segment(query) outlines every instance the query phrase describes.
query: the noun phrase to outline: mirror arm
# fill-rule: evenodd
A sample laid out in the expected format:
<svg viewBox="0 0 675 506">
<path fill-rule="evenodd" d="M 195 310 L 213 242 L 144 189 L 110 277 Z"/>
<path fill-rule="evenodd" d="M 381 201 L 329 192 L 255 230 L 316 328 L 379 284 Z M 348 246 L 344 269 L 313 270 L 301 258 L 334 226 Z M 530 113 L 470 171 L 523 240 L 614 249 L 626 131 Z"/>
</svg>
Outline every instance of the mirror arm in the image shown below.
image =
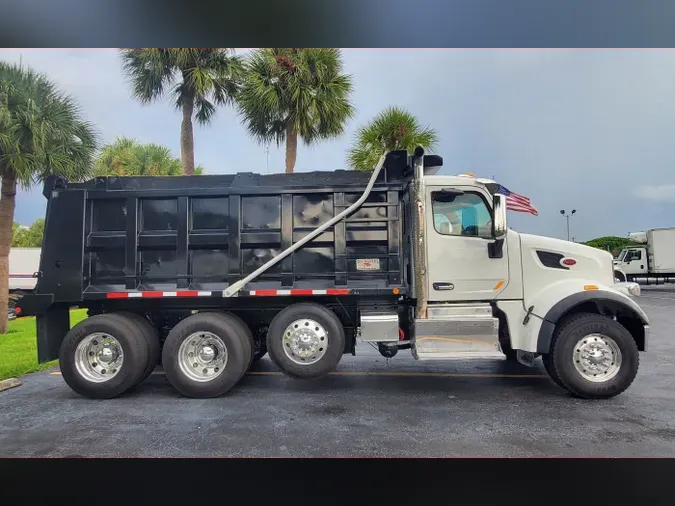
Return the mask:
<svg viewBox="0 0 675 506">
<path fill-rule="evenodd" d="M 496 239 L 494 242 L 488 243 L 487 248 L 488 246 L 488 254 L 489 258 L 503 258 L 503 252 L 504 238 L 500 239 Z"/>
</svg>

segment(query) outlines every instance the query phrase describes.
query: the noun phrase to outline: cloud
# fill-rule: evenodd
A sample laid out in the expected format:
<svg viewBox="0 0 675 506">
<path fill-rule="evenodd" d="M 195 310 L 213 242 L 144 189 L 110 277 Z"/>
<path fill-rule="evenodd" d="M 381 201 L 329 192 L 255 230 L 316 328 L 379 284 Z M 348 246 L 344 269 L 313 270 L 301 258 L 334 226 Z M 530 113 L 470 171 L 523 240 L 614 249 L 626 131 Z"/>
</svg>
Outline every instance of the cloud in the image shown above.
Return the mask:
<svg viewBox="0 0 675 506">
<path fill-rule="evenodd" d="M 635 195 L 640 198 L 657 202 L 675 202 L 675 183 L 670 185 L 647 185 L 638 187 L 635 191 Z"/>
</svg>

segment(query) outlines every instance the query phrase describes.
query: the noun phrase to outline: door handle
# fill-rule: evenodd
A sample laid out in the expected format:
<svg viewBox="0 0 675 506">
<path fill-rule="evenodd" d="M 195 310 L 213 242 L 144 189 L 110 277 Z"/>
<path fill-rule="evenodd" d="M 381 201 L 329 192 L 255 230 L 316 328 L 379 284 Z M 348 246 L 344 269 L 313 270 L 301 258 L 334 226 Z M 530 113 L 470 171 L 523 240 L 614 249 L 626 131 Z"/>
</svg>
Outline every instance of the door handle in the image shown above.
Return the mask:
<svg viewBox="0 0 675 506">
<path fill-rule="evenodd" d="M 450 283 L 442 283 L 436 282 L 432 284 L 432 285 L 434 289 L 439 291 L 446 290 L 453 290 L 454 288 L 454 284 Z"/>
</svg>

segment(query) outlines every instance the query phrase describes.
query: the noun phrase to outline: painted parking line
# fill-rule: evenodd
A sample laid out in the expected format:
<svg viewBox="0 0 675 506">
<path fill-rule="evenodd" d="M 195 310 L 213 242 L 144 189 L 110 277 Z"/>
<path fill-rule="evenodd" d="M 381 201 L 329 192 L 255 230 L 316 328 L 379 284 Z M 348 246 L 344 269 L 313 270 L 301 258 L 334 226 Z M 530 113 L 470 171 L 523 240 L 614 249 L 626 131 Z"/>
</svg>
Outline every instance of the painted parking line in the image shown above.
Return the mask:
<svg viewBox="0 0 675 506">
<path fill-rule="evenodd" d="M 396 377 L 449 377 L 468 378 L 472 377 L 479 378 L 507 378 L 530 379 L 547 379 L 548 375 L 524 374 L 481 373 L 442 373 L 420 372 L 394 372 L 372 371 L 336 371 L 328 374 L 336 376 L 373 376 Z M 284 376 L 283 373 L 276 371 L 251 371 L 245 375 L 258 376 Z M 151 375 L 165 375 L 165 371 L 155 371 Z M 49 375 L 61 375 L 60 371 L 54 371 Z"/>
</svg>

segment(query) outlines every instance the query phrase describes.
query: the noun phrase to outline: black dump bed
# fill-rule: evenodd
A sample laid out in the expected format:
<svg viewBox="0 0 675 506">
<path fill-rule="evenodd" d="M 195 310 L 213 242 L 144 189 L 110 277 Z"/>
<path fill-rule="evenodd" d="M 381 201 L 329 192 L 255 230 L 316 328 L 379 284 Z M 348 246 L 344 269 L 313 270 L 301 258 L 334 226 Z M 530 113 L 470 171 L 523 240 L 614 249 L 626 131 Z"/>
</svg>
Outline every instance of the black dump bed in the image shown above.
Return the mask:
<svg viewBox="0 0 675 506">
<path fill-rule="evenodd" d="M 48 200 L 38 293 L 53 294 L 53 302 L 77 302 L 87 298 L 111 297 L 111 293 L 159 291 L 220 291 L 250 273 L 359 199 L 366 188 L 370 175 L 351 171 L 263 175 L 247 173 L 182 177 L 107 177 L 74 184 L 55 177 L 47 181 L 44 192 Z M 406 290 L 407 236 L 410 226 L 404 225 L 410 169 L 409 158 L 390 156 L 367 202 L 346 220 L 340 222 L 248 284 L 243 290 L 336 289 L 349 289 L 357 292 Z"/>
</svg>

